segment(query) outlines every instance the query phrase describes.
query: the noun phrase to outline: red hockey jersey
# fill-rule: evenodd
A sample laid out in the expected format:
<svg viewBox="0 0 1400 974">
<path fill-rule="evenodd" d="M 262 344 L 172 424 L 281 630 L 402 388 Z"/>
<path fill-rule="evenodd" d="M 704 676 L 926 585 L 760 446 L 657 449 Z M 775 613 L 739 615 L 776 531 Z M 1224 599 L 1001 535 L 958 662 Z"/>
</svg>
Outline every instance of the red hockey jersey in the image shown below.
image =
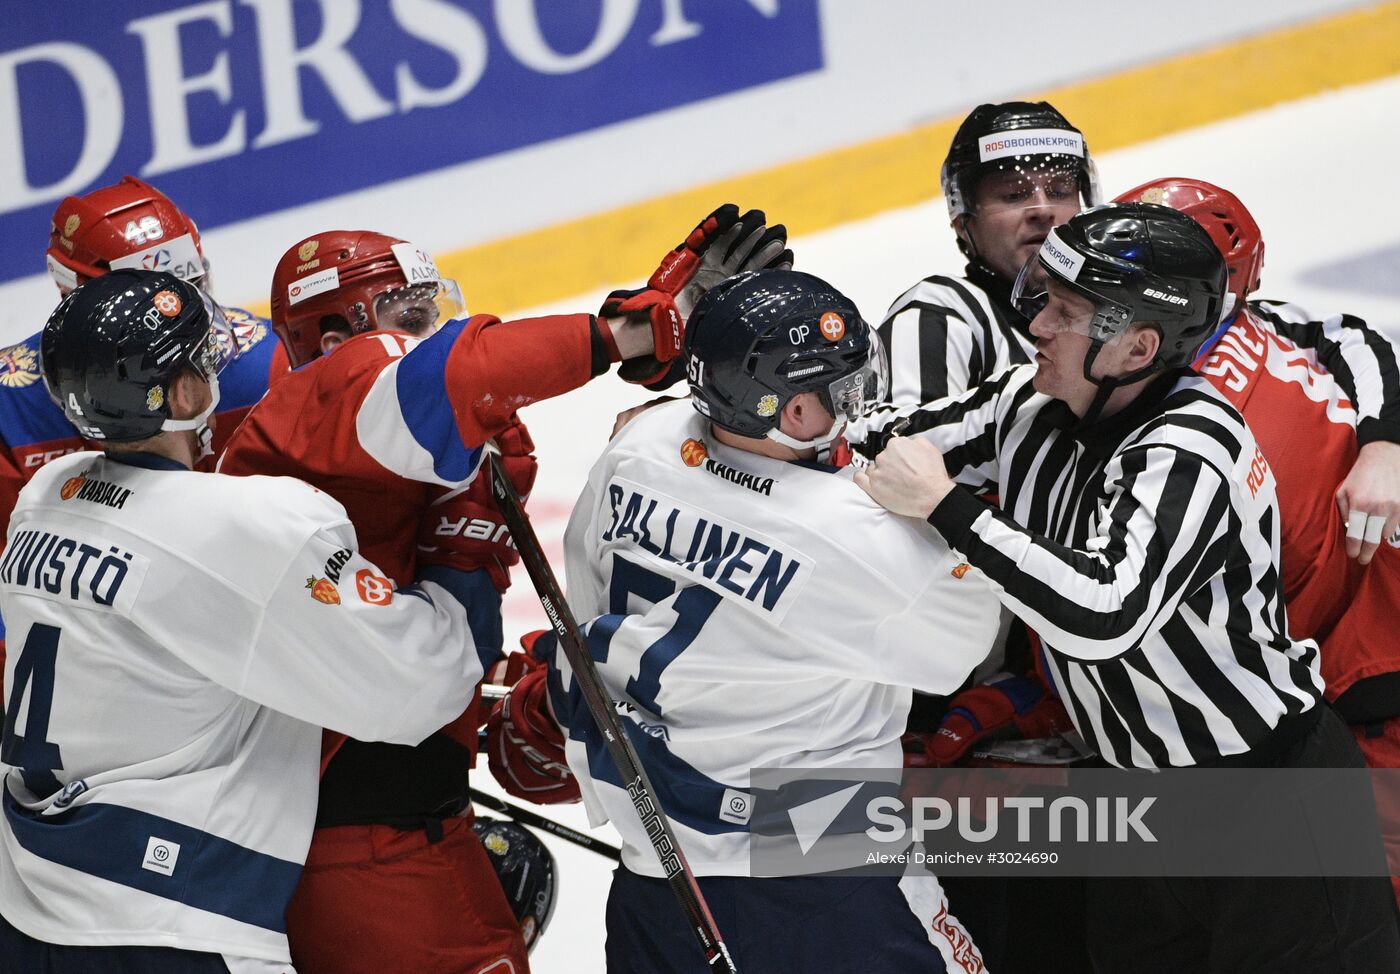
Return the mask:
<svg viewBox="0 0 1400 974">
<path fill-rule="evenodd" d="M 1400 604 L 1400 551 L 1382 543 L 1370 565 L 1363 567 L 1345 554 L 1345 527 L 1334 494 L 1357 459 L 1357 412 L 1332 375 L 1320 368 L 1314 351 L 1297 346 L 1248 310 L 1238 315 L 1213 347 L 1208 348 L 1196 365 L 1244 415 L 1277 482 L 1284 582 L 1289 627 L 1294 636 L 1315 638 L 1321 646 L 1321 665 L 1329 699 L 1335 700 L 1365 679 L 1400 671 L 1400 638 L 1391 621 L 1395 605 Z"/>
</svg>

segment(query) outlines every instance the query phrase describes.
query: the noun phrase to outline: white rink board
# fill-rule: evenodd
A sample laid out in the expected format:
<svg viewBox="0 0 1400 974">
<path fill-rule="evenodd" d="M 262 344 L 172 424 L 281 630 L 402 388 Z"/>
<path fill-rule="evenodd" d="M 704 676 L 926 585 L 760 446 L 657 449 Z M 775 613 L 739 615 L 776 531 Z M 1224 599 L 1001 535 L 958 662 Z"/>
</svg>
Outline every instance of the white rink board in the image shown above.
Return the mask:
<svg viewBox="0 0 1400 974">
<path fill-rule="evenodd" d="M 1310 98 L 1105 155 L 1098 160 L 1104 189 L 1110 196 L 1163 174 L 1206 178 L 1236 192 L 1259 220 L 1268 246 L 1261 296 L 1293 300 L 1317 312 L 1345 311 L 1365 317 L 1400 339 L 1400 200 L 1394 195 L 1394 166 L 1400 155 L 1400 128 L 1377 120 L 1400 118 L 1400 82 L 1397 78 Z M 875 322 L 898 293 L 928 274 L 961 272 L 942 198 L 793 241 L 799 268 L 822 276 L 855 299 L 865 316 Z M 615 413 L 648 398 L 617 380 L 598 380 L 567 397 L 529 407 L 523 414 L 537 445 L 542 468 L 529 508 L 553 564 L 562 566 L 560 543 L 568 512 L 592 462 L 605 443 Z M 559 863 L 560 896 L 549 930 L 531 958 L 536 974 L 586 974 L 603 971 L 603 915 L 611 866 L 606 859 L 547 837 Z M 546 623 L 522 570 L 506 601 L 507 640 Z M 601 302 L 602 292 L 530 311 L 534 313 L 591 309 Z M 576 828 L 588 827 L 581 805 L 540 809 Z M 1334 280 L 1373 271 L 1359 282 L 1325 285 L 1318 279 Z M 495 789 L 483 765 L 474 780 Z M 617 842 L 609 826 L 599 832 Z"/>
</svg>

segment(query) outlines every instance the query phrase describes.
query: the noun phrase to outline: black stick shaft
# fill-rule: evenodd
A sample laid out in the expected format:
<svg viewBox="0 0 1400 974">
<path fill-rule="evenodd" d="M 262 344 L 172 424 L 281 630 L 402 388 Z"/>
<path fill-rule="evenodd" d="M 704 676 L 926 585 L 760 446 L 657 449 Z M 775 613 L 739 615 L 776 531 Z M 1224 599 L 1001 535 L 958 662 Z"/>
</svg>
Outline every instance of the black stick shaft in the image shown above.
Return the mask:
<svg viewBox="0 0 1400 974">
<path fill-rule="evenodd" d="M 578 625 L 568 607 L 512 483 L 508 479 L 494 450 L 487 452 L 492 491 L 502 515 L 511 532 L 545 612 L 569 662 L 584 699 L 605 740 L 609 752 L 627 788 L 630 799 L 655 850 L 670 887 L 679 902 L 712 970 L 738 974 L 706 903 L 632 743 L 618 720 L 614 702 L 605 690 Z"/>
<path fill-rule="evenodd" d="M 556 821 L 493 795 L 473 790 L 472 801 L 489 809 L 509 816 L 520 824 L 537 828 L 559 838 L 599 854 L 613 861 L 620 861 L 620 850 L 610 844 L 568 827 Z"/>
</svg>

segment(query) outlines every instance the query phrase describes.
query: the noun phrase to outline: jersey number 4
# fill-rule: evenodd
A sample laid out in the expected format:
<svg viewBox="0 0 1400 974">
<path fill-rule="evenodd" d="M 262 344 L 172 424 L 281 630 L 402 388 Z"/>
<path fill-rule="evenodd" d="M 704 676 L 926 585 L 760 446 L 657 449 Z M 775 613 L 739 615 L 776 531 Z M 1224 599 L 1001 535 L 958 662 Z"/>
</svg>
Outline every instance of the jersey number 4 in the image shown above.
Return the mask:
<svg viewBox="0 0 1400 974">
<path fill-rule="evenodd" d="M 0 761 L 19 769 L 29 790 L 39 796 L 46 797 L 59 790 L 60 786 L 52 771 L 63 768 L 59 745 L 46 739 L 50 720 L 60 631 L 57 627 L 36 623 L 29 631 L 16 664 L 3 727 L 3 742 L 0 746 Z M 16 722 L 27 688 L 29 692 L 29 705 L 24 735 L 17 733 Z"/>
</svg>

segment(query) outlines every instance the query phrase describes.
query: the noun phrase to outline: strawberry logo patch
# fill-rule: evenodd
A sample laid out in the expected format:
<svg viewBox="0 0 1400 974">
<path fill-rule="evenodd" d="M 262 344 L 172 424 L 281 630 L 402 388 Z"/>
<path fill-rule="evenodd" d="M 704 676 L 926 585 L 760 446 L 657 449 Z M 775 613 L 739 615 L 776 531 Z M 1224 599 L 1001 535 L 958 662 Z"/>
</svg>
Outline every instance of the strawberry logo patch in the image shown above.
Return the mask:
<svg viewBox="0 0 1400 974">
<path fill-rule="evenodd" d="M 703 443 L 693 438 L 689 438 L 682 444 L 680 452 L 683 460 L 690 467 L 700 466 L 708 456 L 708 451 Z"/>
<path fill-rule="evenodd" d="M 329 605 L 339 605 L 341 600 L 336 586 L 328 580 L 323 578 L 319 579 L 313 576 L 308 578 L 305 587 L 311 590 L 311 597 L 321 603 Z"/>
</svg>

